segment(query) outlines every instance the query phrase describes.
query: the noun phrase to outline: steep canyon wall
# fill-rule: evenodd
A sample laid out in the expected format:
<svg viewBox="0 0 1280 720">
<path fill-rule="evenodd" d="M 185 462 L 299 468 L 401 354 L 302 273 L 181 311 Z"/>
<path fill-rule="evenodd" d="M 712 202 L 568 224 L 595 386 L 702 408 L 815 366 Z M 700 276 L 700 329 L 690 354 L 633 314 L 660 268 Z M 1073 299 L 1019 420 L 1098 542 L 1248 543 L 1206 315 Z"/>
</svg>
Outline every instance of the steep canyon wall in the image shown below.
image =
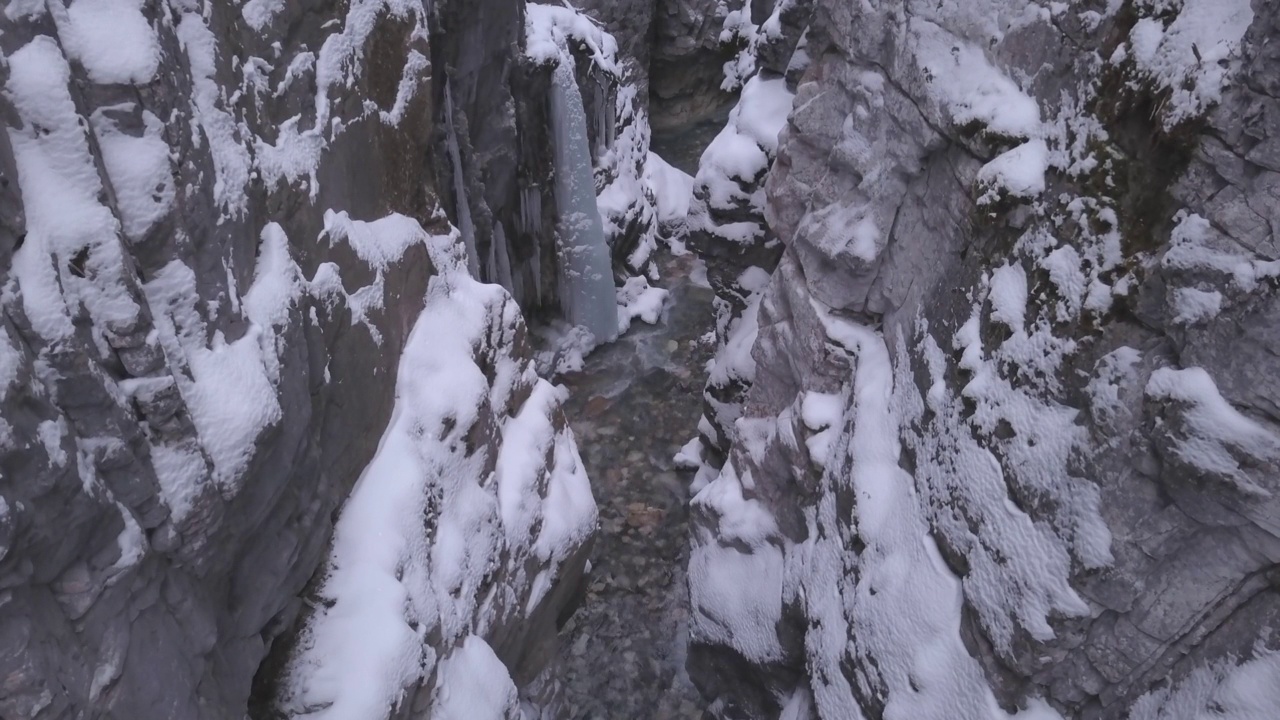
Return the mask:
<svg viewBox="0 0 1280 720">
<path fill-rule="evenodd" d="M 239 717 L 251 701 L 254 715 L 355 707 L 308 662 L 307 649 L 325 641 L 324 618 L 360 603 L 342 592 L 343 543 L 330 540 L 351 489 L 416 476 L 416 502 L 449 497 L 442 516 L 423 509 L 417 532 L 432 537 L 460 523 L 476 547 L 456 584 L 437 566 L 390 567 L 382 580 L 422 602 L 432 588 L 453 595 L 449 614 L 420 604 L 391 619 L 399 631 L 418 633 L 423 664 L 373 704 L 373 716 L 441 703 L 435 680 L 496 662 L 512 678 L 511 695 L 537 703 L 558 614 L 570 607 L 595 517 L 555 393 L 534 375 L 521 311 L 556 316 L 558 305 L 547 103 L 551 66 L 529 54 L 525 3 L 404 1 L 199 3 L 181 2 L 8 3 L 0 17 L 0 261 L 4 325 L 0 342 L 0 716 L 17 717 Z M 605 119 L 592 128 L 600 186 L 641 173 L 648 131 L 629 135 L 631 166 L 606 152 L 627 127 L 620 76 L 595 66 L 581 37 L 573 46 L 587 110 Z M 417 475 L 371 469 L 396 436 L 393 409 L 401 363 L 420 374 L 444 362 L 462 375 L 437 379 L 441 387 L 472 388 L 434 415 L 420 408 L 413 437 L 424 463 Z M 615 202 L 611 239 L 619 273 L 643 269 L 650 240 L 644 194 L 635 192 Z M 462 485 L 440 486 L 433 467 L 456 453 L 475 474 L 451 473 Z M 557 526 L 544 506 L 567 487 L 578 494 Z M 468 267 L 513 294 L 476 289 L 459 275 Z M 501 511 L 499 492 L 521 501 L 522 514 Z M 427 445 L 424 434 L 434 422 L 445 446 Z M 454 344 L 422 339 L 444 326 Z"/>
<path fill-rule="evenodd" d="M 848 3 L 818 0 L 805 42 L 809 58 L 757 208 L 783 247 L 779 264 L 740 323 L 749 353 L 722 351 L 717 367 L 742 370 L 728 422 L 717 423 L 729 458 L 696 497 L 690 581 L 695 617 L 690 669 L 722 717 L 1103 718 L 1264 717 L 1275 708 L 1280 662 L 1275 652 L 1279 417 L 1273 391 L 1275 332 L 1275 5 L 1262 2 L 1099 3 L 947 2 Z M 736 596 L 728 590 L 747 577 L 758 591 Z"/>
</svg>

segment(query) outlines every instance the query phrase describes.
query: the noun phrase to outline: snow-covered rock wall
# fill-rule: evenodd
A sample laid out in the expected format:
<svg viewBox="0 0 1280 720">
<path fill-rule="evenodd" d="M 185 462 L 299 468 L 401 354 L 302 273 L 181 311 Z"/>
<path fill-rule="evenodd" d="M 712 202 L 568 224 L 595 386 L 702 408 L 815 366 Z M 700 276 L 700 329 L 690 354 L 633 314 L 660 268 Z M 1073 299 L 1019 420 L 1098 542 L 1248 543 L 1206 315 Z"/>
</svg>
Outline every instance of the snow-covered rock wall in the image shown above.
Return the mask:
<svg viewBox="0 0 1280 720">
<path fill-rule="evenodd" d="M 514 227 L 517 205 L 460 221 L 453 175 L 481 168 L 488 188 L 518 197 L 517 164 L 488 163 L 548 144 L 545 124 L 516 125 L 517 106 L 493 84 L 516 82 L 505 70 L 526 67 L 523 3 L 393 0 L 326 3 L 75 0 L 69 3 L 9 2 L 0 13 L 0 661 L 0 717 L 228 718 L 268 713 L 278 698 L 351 707 L 329 681 L 349 668 L 316 663 L 303 649 L 324 642 L 323 618 L 373 612 L 400 588 L 416 601 L 360 639 L 377 644 L 417 631 L 441 678 L 501 666 L 494 688 L 536 703 L 557 615 L 569 606 L 593 514 L 553 390 L 531 378 L 518 309 L 501 290 L 457 277 L 445 292 L 441 272 L 471 266 L 491 281 L 498 248 L 509 249 L 506 267 L 533 286 L 542 269 L 525 237 L 502 238 L 493 221 Z M 379 548 L 343 543 L 377 512 L 359 492 L 342 508 L 348 492 L 380 483 L 402 483 L 408 508 L 441 500 L 434 526 L 426 516 Z M 342 559 L 356 552 L 412 559 L 401 566 L 369 565 L 390 595 L 350 596 Z M 367 689 L 372 707 L 432 695 L 426 661 Z M 488 550 L 459 559 L 446 538 L 489 537 Z M 395 400 L 408 394 L 445 400 L 403 412 Z M 502 110 L 487 127 L 464 122 L 492 102 Z M 465 474 L 432 476 L 460 450 Z M 545 114 L 545 87 L 524 110 Z M 529 212 L 553 226 L 555 210 Z M 441 435 L 421 436 L 429 421 L 444 429 Z M 462 194 L 480 192 L 471 175 Z M 444 364 L 466 377 L 435 373 Z"/>
<path fill-rule="evenodd" d="M 813 8 L 811 0 L 780 0 L 758 25 L 741 13 L 729 22 L 743 38 L 739 54 L 724 66 L 725 82 L 739 89 L 739 97 L 724 127 L 704 151 L 693 185 L 693 195 L 685 225 L 689 245 L 708 261 L 708 279 L 716 294 L 716 322 L 717 356 L 704 392 L 706 412 L 699 428 L 698 455 L 710 471 L 721 466 L 732 443 L 734 423 L 755 374 L 750 352 L 756 333 L 760 297 L 784 247 L 766 221 L 765 182 L 778 155 L 779 137 L 790 113 L 798 79 L 807 65 L 805 33 Z"/>
<path fill-rule="evenodd" d="M 545 660 L 555 654 L 557 621 L 577 589 L 596 524 L 596 510 L 589 481 L 560 408 L 567 391 L 537 377 L 528 348 L 526 331 L 517 305 L 501 287 L 477 283 L 460 263 L 431 279 L 424 310 L 412 330 L 400 362 L 394 412 L 377 451 L 341 511 L 328 563 L 306 600 L 310 607 L 300 635 L 291 640 L 285 671 L 275 686 L 276 712 L 289 716 L 360 720 L 394 717 L 504 718 L 517 716 L 521 702 L 535 708 L 555 699 L 556 680 Z"/>
<path fill-rule="evenodd" d="M 1262 718 L 1277 706 L 1280 542 L 1280 391 L 1277 387 L 1277 162 L 1280 7 L 1262 0 L 1040 3 L 1011 0 L 864 3 L 817 0 L 804 49 L 810 58 L 765 186 L 767 224 L 786 249 L 751 313 L 750 387 L 733 427 L 730 457 L 693 500 L 691 672 L 720 717 L 921 718 Z"/>
<path fill-rule="evenodd" d="M 733 100 L 733 86 L 724 84 L 723 65 L 733 59 L 741 41 L 734 33 L 730 19 L 750 15 L 752 3 L 745 0 L 655 0 L 650 30 L 651 43 L 648 68 L 651 112 L 656 126 L 676 127 L 711 118 Z"/>
</svg>

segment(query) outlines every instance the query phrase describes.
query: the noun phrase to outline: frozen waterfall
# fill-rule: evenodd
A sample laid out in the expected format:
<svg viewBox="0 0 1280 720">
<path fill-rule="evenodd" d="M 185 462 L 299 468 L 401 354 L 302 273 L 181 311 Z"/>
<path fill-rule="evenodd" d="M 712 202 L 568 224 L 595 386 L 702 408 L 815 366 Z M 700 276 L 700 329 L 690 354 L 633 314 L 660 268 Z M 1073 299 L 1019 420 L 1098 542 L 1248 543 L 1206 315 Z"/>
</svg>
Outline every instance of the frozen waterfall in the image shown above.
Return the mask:
<svg viewBox="0 0 1280 720">
<path fill-rule="evenodd" d="M 560 218 L 557 232 L 562 304 L 567 320 L 575 325 L 587 327 L 598 342 L 612 341 L 618 335 L 618 320 L 610 254 L 597 206 L 585 112 L 570 60 L 562 58 L 554 73 L 551 97 L 551 122 L 554 135 L 556 179 L 555 196 Z"/>
</svg>

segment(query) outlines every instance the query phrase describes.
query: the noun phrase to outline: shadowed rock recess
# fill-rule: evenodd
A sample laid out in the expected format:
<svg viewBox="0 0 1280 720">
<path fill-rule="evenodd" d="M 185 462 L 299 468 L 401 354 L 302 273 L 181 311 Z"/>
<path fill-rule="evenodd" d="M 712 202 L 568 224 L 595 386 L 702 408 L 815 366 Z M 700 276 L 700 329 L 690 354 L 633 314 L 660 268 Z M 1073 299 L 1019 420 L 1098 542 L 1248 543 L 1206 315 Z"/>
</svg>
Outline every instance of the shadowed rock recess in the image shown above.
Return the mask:
<svg viewBox="0 0 1280 720">
<path fill-rule="evenodd" d="M 7 0 L 0 13 L 0 719 L 318 719 L 1091 720 L 1280 720 L 1280 3 L 1264 0 L 573 0 Z M 596 336 L 566 321 L 591 315 Z"/>
</svg>

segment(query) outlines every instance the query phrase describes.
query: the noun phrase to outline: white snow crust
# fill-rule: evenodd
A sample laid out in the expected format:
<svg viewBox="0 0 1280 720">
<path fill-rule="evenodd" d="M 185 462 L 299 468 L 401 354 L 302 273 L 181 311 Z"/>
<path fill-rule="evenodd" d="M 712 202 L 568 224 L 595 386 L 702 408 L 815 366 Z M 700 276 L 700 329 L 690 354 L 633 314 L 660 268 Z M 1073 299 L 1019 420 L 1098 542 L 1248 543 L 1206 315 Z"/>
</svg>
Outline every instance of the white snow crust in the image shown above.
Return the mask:
<svg viewBox="0 0 1280 720">
<path fill-rule="evenodd" d="M 90 117 L 90 122 L 97 140 L 103 163 L 115 194 L 116 206 L 125 236 L 135 242 L 143 240 L 152 226 L 171 211 L 175 194 L 168 146 L 163 137 L 164 123 L 156 116 L 148 111 L 141 111 L 144 127 L 141 138 L 121 131 L 101 108 Z M 133 111 L 133 105 L 129 104 L 122 107 L 110 108 L 125 111 Z"/>
<path fill-rule="evenodd" d="M 1134 704 L 1128 720 L 1270 720 L 1280 705 L 1280 653 L 1259 646 L 1252 658 L 1242 662 L 1237 658 L 1229 657 L 1196 669 L 1188 677 L 1173 685 L 1146 694 Z"/>
<path fill-rule="evenodd" d="M 1211 376 L 1203 368 L 1194 367 L 1183 369 L 1161 368 L 1152 373 L 1146 387 L 1148 397 L 1175 402 L 1184 408 L 1187 431 L 1175 445 L 1174 451 L 1181 460 L 1213 477 L 1223 478 L 1244 492 L 1267 498 L 1273 493 L 1249 479 L 1240 464 L 1240 453 L 1257 458 L 1280 459 L 1280 436 L 1239 412 L 1221 396 Z"/>
<path fill-rule="evenodd" d="M 1253 18 L 1250 0 L 1186 0 L 1174 6 L 1176 13 L 1170 21 L 1149 17 L 1140 18 L 1130 32 L 1128 51 L 1140 74 L 1171 93 L 1168 109 L 1163 116 L 1164 125 L 1170 127 L 1198 115 L 1221 99 L 1221 92 L 1230 74 L 1229 60 L 1237 49 Z M 1147 0 L 1138 4 L 1157 8 L 1172 4 Z"/>
<path fill-rule="evenodd" d="M 453 652 L 440 663 L 431 717 L 441 720 L 504 720 L 513 716 L 520 710 L 517 690 L 506 668 L 488 644 L 477 635 L 469 635 Z"/>
<path fill-rule="evenodd" d="M 55 22 L 62 45 L 68 56 L 81 64 L 93 83 L 146 85 L 153 79 L 159 66 L 161 54 L 156 33 L 142 12 L 145 0 L 75 0 L 68 4 L 50 3 L 48 7 Z"/>
<path fill-rule="evenodd" d="M 717 209 L 731 209 L 736 203 L 749 202 L 756 206 L 762 206 L 763 197 L 753 198 L 744 194 L 740 186 L 749 183 L 767 169 L 777 151 L 779 133 L 785 125 L 793 97 L 782 78 L 764 79 L 754 75 L 743 88 L 738 103 L 731 112 L 727 124 L 705 150 L 700 160 L 694 187 L 705 195 L 707 204 Z M 705 228 L 714 231 L 714 226 Z"/>
<path fill-rule="evenodd" d="M 73 335 L 72 319 L 82 306 L 92 319 L 100 352 L 108 352 L 101 328 L 130 325 L 140 310 L 125 284 L 124 256 L 118 235 L 121 228 L 112 211 L 99 200 L 104 190 L 89 148 L 89 140 L 68 89 L 71 70 L 53 38 L 40 35 L 8 57 L 9 77 L 4 90 L 23 122 L 23 129 L 9 128 L 27 226 L 27 240 L 14 255 L 11 272 L 21 290 L 24 311 L 36 332 L 50 343 Z M 70 267 L 78 257 L 78 271 Z"/>
<path fill-rule="evenodd" d="M 652 190 L 655 198 L 655 209 L 658 221 L 663 225 L 683 225 L 688 215 L 693 194 L 694 178 L 669 164 L 651 151 L 646 159 L 644 179 L 646 186 Z"/>
</svg>

